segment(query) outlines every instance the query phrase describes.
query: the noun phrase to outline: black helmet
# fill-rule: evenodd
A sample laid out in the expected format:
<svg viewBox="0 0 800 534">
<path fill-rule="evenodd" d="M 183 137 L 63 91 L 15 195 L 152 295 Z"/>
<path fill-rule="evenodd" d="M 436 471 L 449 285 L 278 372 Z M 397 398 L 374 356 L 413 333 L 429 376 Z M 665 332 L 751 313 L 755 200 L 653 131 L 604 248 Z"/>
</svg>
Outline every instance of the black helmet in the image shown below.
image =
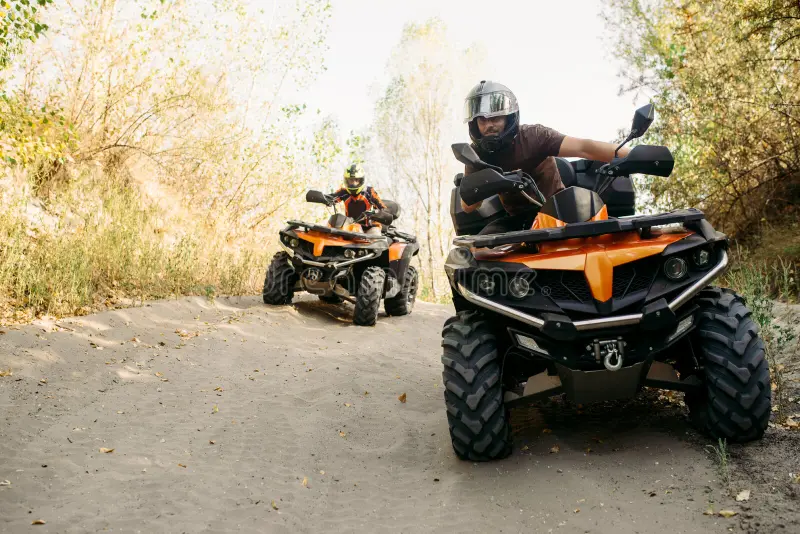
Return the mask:
<svg viewBox="0 0 800 534">
<path fill-rule="evenodd" d="M 473 87 L 465 99 L 464 110 L 464 122 L 469 124 L 469 130 L 470 136 L 477 149 L 485 155 L 494 153 L 510 145 L 519 131 L 519 110 L 517 100 L 513 92 L 504 85 L 490 81 L 484 80 Z M 480 132 L 477 123 L 477 117 L 489 118 L 498 116 L 508 116 L 505 128 L 500 134 L 483 137 Z"/>
</svg>

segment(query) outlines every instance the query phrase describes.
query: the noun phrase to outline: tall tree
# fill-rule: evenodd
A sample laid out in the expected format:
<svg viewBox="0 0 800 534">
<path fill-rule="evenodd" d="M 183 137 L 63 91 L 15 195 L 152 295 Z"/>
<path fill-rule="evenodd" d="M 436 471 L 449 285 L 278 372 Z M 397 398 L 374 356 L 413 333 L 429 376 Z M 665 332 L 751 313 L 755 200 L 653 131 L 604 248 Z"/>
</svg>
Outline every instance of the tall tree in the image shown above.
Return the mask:
<svg viewBox="0 0 800 534">
<path fill-rule="evenodd" d="M 417 230 L 423 244 L 421 255 L 424 288 L 435 300 L 441 296 L 446 282 L 443 276 L 442 263 L 453 233 L 449 218 L 449 198 L 453 175 L 462 169 L 452 156 L 449 145 L 463 138 L 465 129 L 459 120 L 463 95 L 476 80 L 481 66 L 481 56 L 474 49 L 458 50 L 453 46 L 444 23 L 438 19 L 432 19 L 420 24 L 408 24 L 387 65 L 391 80 L 377 104 L 374 128 L 383 159 L 387 163 L 391 180 L 396 183 L 401 200 L 414 207 Z"/>
<path fill-rule="evenodd" d="M 701 206 L 712 220 L 730 234 L 744 235 L 756 229 L 760 220 L 795 212 L 800 198 L 800 26 L 800 4 L 795 0 L 607 0 L 607 21 L 617 40 L 617 53 L 625 62 L 626 90 L 642 90 L 652 96 L 660 116 L 651 136 L 673 149 L 677 162 L 673 178 L 649 180 L 649 187 L 659 208 Z"/>
</svg>

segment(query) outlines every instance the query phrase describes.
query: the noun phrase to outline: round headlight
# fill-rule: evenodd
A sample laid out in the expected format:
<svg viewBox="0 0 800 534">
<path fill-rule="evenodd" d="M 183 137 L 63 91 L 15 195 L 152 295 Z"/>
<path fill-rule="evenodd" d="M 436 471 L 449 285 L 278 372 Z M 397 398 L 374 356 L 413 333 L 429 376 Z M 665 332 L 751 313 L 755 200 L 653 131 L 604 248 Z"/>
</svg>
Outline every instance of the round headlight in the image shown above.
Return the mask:
<svg viewBox="0 0 800 534">
<path fill-rule="evenodd" d="M 351 249 L 346 249 L 344 252 L 344 256 L 349 259 L 355 258 L 356 254 L 355 250 Z"/>
<path fill-rule="evenodd" d="M 708 250 L 704 249 L 698 249 L 693 252 L 692 257 L 694 264 L 698 267 L 703 268 L 707 267 L 710 263 L 711 259 L 711 254 Z"/>
<path fill-rule="evenodd" d="M 678 281 L 686 277 L 688 273 L 688 267 L 687 262 L 682 258 L 674 257 L 667 260 L 664 265 L 664 274 L 671 280 Z"/>
<path fill-rule="evenodd" d="M 482 275 L 478 281 L 478 288 L 480 292 L 490 295 L 494 293 L 495 287 L 495 283 L 493 279 L 487 275 Z"/>
<path fill-rule="evenodd" d="M 509 292 L 511 296 L 518 299 L 522 299 L 528 296 L 530 289 L 530 284 L 527 279 L 523 277 L 518 276 L 513 278 L 509 284 Z"/>
<path fill-rule="evenodd" d="M 299 240 L 296 238 L 291 238 L 290 243 L 291 247 L 295 247 L 295 248 L 299 246 Z"/>
</svg>

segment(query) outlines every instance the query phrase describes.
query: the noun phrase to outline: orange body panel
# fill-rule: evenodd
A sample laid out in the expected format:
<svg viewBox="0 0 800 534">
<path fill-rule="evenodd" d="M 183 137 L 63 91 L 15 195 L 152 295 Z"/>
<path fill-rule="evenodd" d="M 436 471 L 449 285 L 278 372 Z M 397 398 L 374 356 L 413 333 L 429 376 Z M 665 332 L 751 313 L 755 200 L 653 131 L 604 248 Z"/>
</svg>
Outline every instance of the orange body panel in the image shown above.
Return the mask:
<svg viewBox="0 0 800 534">
<path fill-rule="evenodd" d="M 322 256 L 325 246 L 345 246 L 354 242 L 352 240 L 319 232 L 313 231 L 297 231 L 295 232 L 298 237 L 313 244 L 314 248 L 312 253 L 316 256 Z M 358 225 L 360 230 L 360 225 Z"/>
<path fill-rule="evenodd" d="M 594 298 L 600 302 L 607 302 L 613 295 L 613 268 L 617 266 L 659 254 L 668 246 L 692 234 L 688 232 L 661 234 L 648 239 L 642 239 L 636 231 L 597 236 L 539 243 L 539 253 L 527 253 L 513 252 L 498 258 L 486 256 L 477 251 L 475 255 L 477 259 L 523 264 L 532 269 L 548 270 L 583 271 Z M 563 222 L 540 212 L 531 229 L 553 228 L 567 226 Z M 605 207 L 591 220 L 607 220 L 607 212 Z"/>
<path fill-rule="evenodd" d="M 389 261 L 395 261 L 401 259 L 404 251 L 407 245 L 403 243 L 396 242 L 389 246 Z"/>
</svg>

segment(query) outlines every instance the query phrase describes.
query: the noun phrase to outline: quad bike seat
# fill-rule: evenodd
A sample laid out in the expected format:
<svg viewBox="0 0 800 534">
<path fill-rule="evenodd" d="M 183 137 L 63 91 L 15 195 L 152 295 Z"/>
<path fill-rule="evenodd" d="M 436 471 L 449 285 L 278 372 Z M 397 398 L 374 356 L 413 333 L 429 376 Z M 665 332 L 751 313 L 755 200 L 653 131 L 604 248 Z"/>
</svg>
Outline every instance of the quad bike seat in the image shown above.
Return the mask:
<svg viewBox="0 0 800 534">
<path fill-rule="evenodd" d="M 383 199 L 383 203 L 384 203 L 386 207 L 386 211 L 390 213 L 393 217 L 393 220 L 397 220 L 399 218 L 401 211 L 400 205 L 396 202 L 388 199 Z"/>
<path fill-rule="evenodd" d="M 601 196 L 608 209 L 609 217 L 615 217 L 630 216 L 635 214 L 635 190 L 630 176 L 622 176 L 617 178 Z M 563 158 L 556 157 L 556 164 L 565 187 L 575 186 L 592 190 L 597 182 L 596 170 L 604 163 L 583 159 L 571 162 Z"/>
</svg>

